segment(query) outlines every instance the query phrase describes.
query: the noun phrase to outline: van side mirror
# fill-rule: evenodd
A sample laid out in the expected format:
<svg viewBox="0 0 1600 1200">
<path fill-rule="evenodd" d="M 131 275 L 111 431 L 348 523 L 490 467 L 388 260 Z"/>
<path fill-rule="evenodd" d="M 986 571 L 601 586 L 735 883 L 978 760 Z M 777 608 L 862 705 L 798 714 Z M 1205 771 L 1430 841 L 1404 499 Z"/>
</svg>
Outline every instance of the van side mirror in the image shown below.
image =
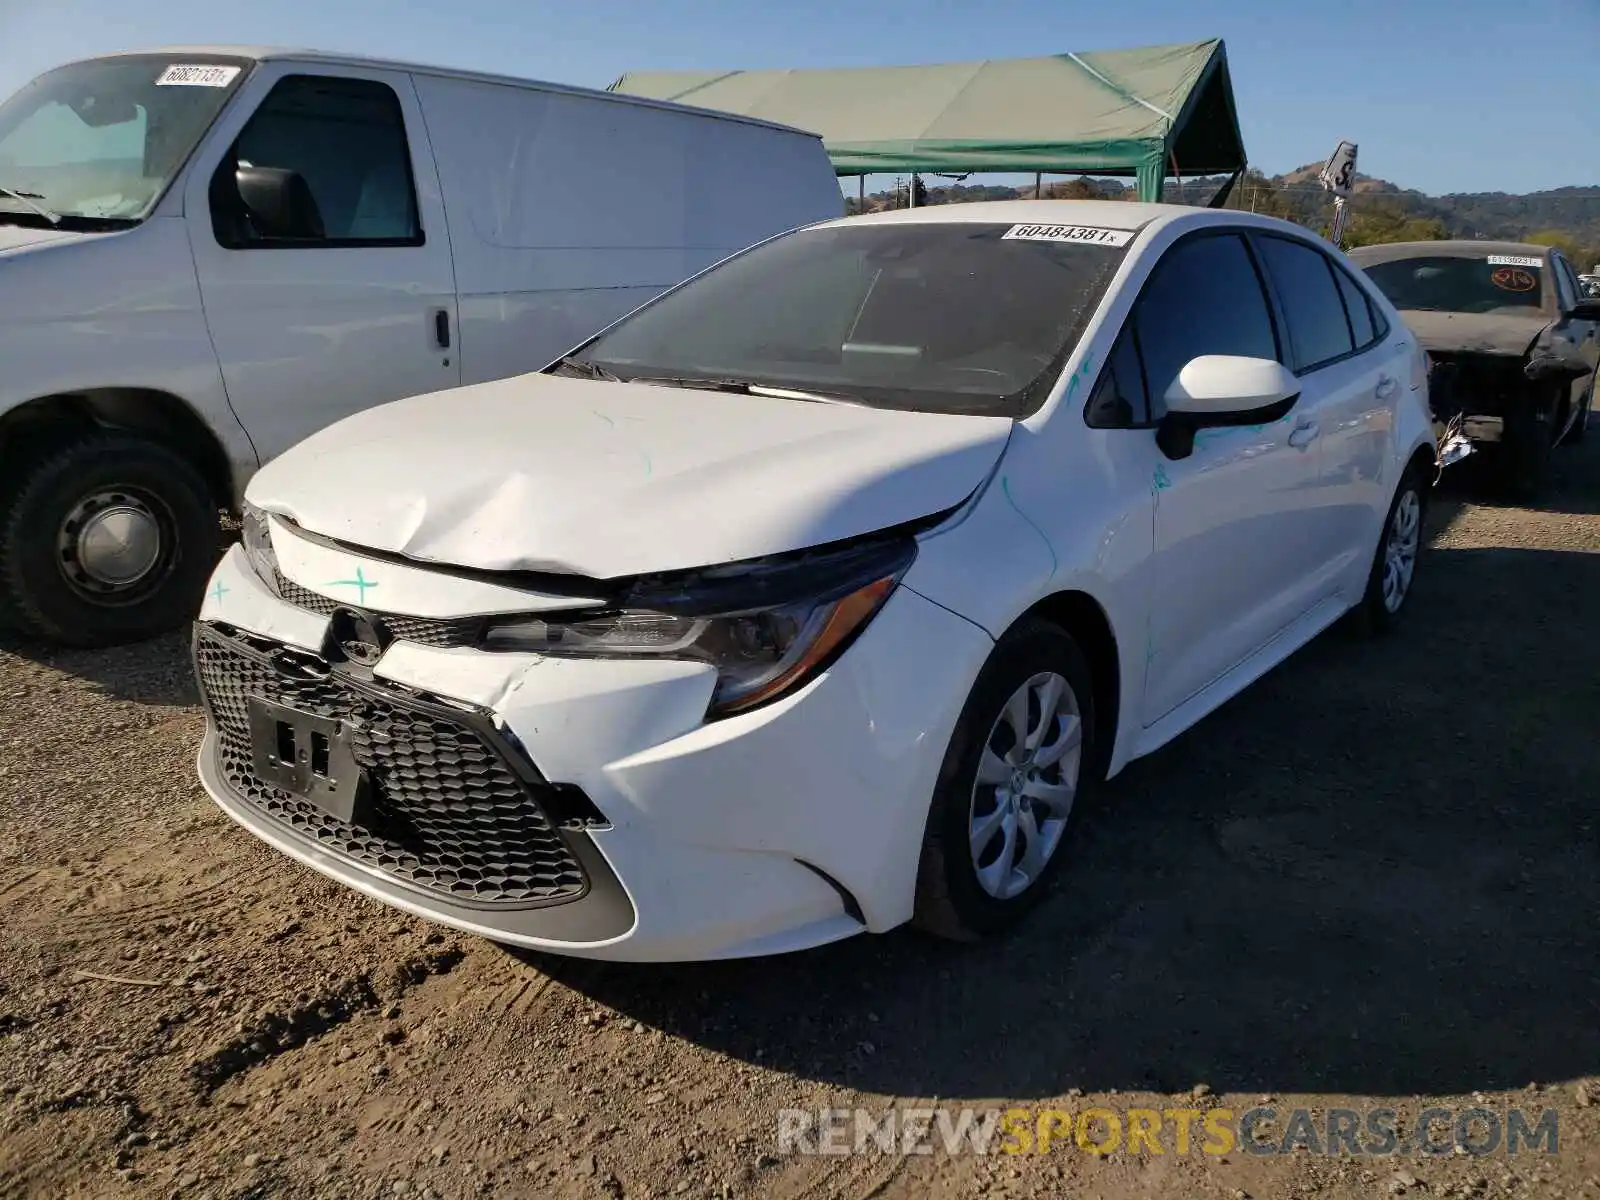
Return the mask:
<svg viewBox="0 0 1600 1200">
<path fill-rule="evenodd" d="M 1571 319 L 1587 321 L 1600 321 L 1600 298 L 1584 297 L 1568 315 Z"/>
<path fill-rule="evenodd" d="M 1301 388 L 1298 379 L 1277 360 L 1227 355 L 1202 355 L 1187 362 L 1163 396 L 1166 411 L 1157 430 L 1156 443 L 1170 459 L 1178 460 L 1192 454 L 1195 432 L 1203 428 L 1271 424 L 1286 415 L 1298 400 Z"/>
<path fill-rule="evenodd" d="M 238 194 L 255 233 L 261 237 L 280 240 L 309 241 L 322 240 L 326 234 L 316 201 L 303 176 L 292 170 L 268 167 L 240 166 L 235 173 Z"/>
</svg>

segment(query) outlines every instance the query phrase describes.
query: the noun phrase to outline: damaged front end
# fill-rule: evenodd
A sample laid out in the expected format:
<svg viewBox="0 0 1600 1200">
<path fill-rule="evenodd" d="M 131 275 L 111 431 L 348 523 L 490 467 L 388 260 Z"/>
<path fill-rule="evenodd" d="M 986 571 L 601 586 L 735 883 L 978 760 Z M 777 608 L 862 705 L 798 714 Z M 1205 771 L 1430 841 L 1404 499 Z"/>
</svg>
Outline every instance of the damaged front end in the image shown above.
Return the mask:
<svg viewBox="0 0 1600 1200">
<path fill-rule="evenodd" d="M 1508 477 L 1513 483 L 1533 484 L 1551 447 L 1561 437 L 1570 415 L 1567 406 L 1574 382 L 1590 372 L 1586 364 L 1553 351 L 1543 336 L 1520 353 L 1494 349 L 1428 349 L 1428 385 L 1441 469 L 1489 446 L 1502 460 Z"/>
</svg>

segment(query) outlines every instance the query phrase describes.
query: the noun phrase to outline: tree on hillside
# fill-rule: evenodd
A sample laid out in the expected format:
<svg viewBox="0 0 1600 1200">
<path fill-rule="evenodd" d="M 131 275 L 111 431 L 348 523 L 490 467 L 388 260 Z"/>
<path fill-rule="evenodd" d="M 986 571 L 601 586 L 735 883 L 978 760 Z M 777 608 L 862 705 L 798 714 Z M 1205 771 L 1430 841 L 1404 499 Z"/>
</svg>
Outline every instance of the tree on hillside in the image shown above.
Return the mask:
<svg viewBox="0 0 1600 1200">
<path fill-rule="evenodd" d="M 1548 246 L 1558 249 L 1579 272 L 1587 272 L 1593 264 L 1600 261 L 1600 248 L 1587 246 L 1574 236 L 1559 230 L 1545 229 L 1528 234 L 1523 240 L 1533 244 Z"/>
<path fill-rule="evenodd" d="M 919 175 L 912 175 L 912 190 L 915 207 L 926 207 L 929 203 L 928 190 Z"/>
<path fill-rule="evenodd" d="M 1044 197 L 1051 199 L 1098 199 L 1100 194 L 1091 180 L 1081 176 L 1074 180 L 1049 183 L 1044 189 Z"/>
<path fill-rule="evenodd" d="M 1441 220 L 1409 215 L 1404 208 L 1393 202 L 1363 199 L 1352 203 L 1345 231 L 1345 245 L 1349 247 L 1376 244 L 1418 241 L 1448 240 L 1451 234 Z"/>
</svg>

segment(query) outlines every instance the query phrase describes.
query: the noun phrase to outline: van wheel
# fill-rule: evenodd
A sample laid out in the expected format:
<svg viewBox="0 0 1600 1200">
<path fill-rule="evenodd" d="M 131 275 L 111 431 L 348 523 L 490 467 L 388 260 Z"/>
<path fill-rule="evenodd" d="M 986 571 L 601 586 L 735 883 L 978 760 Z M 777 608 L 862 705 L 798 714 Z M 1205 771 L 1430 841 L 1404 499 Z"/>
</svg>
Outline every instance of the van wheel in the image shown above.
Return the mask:
<svg viewBox="0 0 1600 1200">
<path fill-rule="evenodd" d="M 1088 664 L 1073 638 L 1055 624 L 1030 620 L 1003 637 L 980 673 L 954 731 L 937 782 L 924 836 L 913 923 L 924 931 L 953 940 L 972 941 L 1007 930 L 1043 899 L 1065 856 L 1068 833 L 1093 772 L 1084 765 L 1096 763 L 1096 716 Z"/>
<path fill-rule="evenodd" d="M 19 631 L 56 643 L 83 647 L 115 645 L 141 640 L 178 627 L 193 618 L 219 551 L 219 509 L 200 474 L 185 460 L 165 447 L 126 435 L 103 433 L 76 440 L 21 474 L 0 516 L 0 581 Z"/>
</svg>

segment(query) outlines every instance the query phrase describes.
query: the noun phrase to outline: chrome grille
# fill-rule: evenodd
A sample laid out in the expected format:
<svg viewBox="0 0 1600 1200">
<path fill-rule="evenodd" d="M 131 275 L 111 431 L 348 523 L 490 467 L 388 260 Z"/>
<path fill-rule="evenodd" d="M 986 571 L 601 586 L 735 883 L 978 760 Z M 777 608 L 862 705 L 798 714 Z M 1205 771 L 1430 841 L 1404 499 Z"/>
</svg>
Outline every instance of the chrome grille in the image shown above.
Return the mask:
<svg viewBox="0 0 1600 1200">
<path fill-rule="evenodd" d="M 576 899 L 587 890 L 587 876 L 540 803 L 555 795 L 551 785 L 520 775 L 481 717 L 389 686 L 351 680 L 313 655 L 205 624 L 196 626 L 195 659 L 201 691 L 217 731 L 217 755 L 224 780 L 239 799 L 308 840 L 414 888 L 485 906 L 530 906 Z M 250 697 L 341 722 L 349 731 L 352 754 L 371 780 L 371 797 L 352 823 L 344 823 L 310 802 L 255 776 L 249 718 Z"/>
<path fill-rule="evenodd" d="M 478 641 L 486 621 L 481 617 L 445 618 L 428 618 L 363 609 L 372 617 L 382 622 L 397 640 L 443 648 L 473 646 Z M 290 580 L 279 572 L 276 579 L 279 594 L 290 604 L 327 617 L 341 607 L 350 607 L 335 600 L 321 595 Z"/>
</svg>

